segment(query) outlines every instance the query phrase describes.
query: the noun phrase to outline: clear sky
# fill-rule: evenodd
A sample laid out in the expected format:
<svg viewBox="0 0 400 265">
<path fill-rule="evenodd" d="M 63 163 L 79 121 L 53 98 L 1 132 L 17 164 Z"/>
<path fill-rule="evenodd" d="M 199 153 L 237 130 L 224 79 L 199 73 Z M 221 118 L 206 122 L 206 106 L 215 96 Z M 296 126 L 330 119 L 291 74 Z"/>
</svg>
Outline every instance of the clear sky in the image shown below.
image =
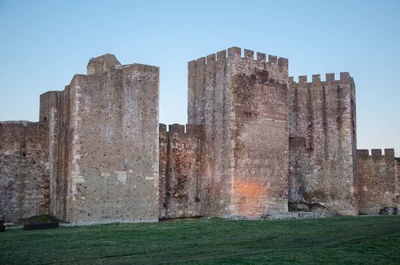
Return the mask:
<svg viewBox="0 0 400 265">
<path fill-rule="evenodd" d="M 106 53 L 114 53 L 122 64 L 139 63 L 160 66 L 160 123 L 187 123 L 187 62 L 194 59 L 234 46 L 288 58 L 290 75 L 294 76 L 333 73 L 348 71 L 355 78 L 357 94 L 357 122 L 358 148 L 396 148 L 396 155 L 400 157 L 400 89 L 398 79 L 400 72 L 400 0 L 372 1 L 250 1 L 171 1 L 97 1 L 8 1 L 0 0 L 0 120 L 38 120 L 40 94 L 50 90 L 62 90 L 70 81 L 75 73 L 86 73 L 86 66 L 89 59 Z"/>
</svg>

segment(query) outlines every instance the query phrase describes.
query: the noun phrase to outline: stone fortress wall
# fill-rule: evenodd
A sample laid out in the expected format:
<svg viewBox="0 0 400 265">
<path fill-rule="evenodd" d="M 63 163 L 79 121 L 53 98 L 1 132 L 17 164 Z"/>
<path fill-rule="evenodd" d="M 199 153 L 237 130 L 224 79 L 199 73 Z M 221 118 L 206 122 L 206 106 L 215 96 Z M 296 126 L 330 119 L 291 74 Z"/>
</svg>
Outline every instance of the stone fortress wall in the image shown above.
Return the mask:
<svg viewBox="0 0 400 265">
<path fill-rule="evenodd" d="M 159 165 L 160 178 L 159 187 L 159 217 L 164 219 L 199 216 L 202 215 L 202 211 L 201 184 L 204 167 L 203 146 L 203 126 L 191 125 L 187 124 L 186 126 L 177 124 L 169 125 L 168 132 L 166 124 L 160 124 Z"/>
<path fill-rule="evenodd" d="M 399 191 L 400 191 L 396 177 L 395 170 L 396 162 L 394 156 L 394 149 L 385 149 L 383 155 L 381 149 L 371 149 L 371 155 L 369 155 L 369 150 L 357 150 L 358 193 L 359 209 L 360 214 L 374 214 L 378 213 L 382 205 L 393 207 L 398 207 Z"/>
<path fill-rule="evenodd" d="M 311 83 L 302 75 L 297 82 L 288 77 L 288 59 L 258 53 L 254 59 L 254 52 L 234 47 L 188 63 L 188 122 L 187 126 L 176 124 L 170 125 L 158 124 L 159 71 L 157 67 L 138 64 L 121 65 L 113 55 L 107 54 L 90 60 L 86 75 L 75 75 L 64 91 L 51 91 L 41 95 L 39 123 L 0 122 L 0 219 L 12 221 L 31 216 L 49 213 L 65 221 L 76 223 L 141 222 L 169 218 L 238 215 L 257 217 L 270 212 L 305 211 L 323 211 L 331 214 L 354 215 L 361 213 L 377 213 L 379 207 L 399 205 L 400 162 L 396 163 L 393 155 L 388 154 L 379 159 L 375 150 L 371 158 L 362 151 L 356 152 L 355 84 L 349 73 L 341 73 L 339 81 L 331 74 L 326 74 L 326 81 L 321 81 L 319 75 L 314 75 Z"/>
<path fill-rule="evenodd" d="M 44 122 L 33 123 L 21 121 L 19 122 L 4 122 L 0 123 L 0 219 L 5 218 L 12 220 L 24 218 L 28 218 L 35 215 L 49 214 L 50 191 L 49 182 L 48 123 Z"/>
<path fill-rule="evenodd" d="M 334 74 L 326 74 L 326 81 L 321 81 L 320 75 L 312 75 L 312 82 L 307 82 L 307 76 L 300 76 L 297 83 L 291 77 L 290 84 L 290 131 L 289 196 L 291 209 L 309 209 L 313 207 L 324 207 L 339 214 L 350 215 L 357 214 L 356 185 L 356 128 L 355 87 L 354 82 L 348 73 L 340 73 L 340 80 L 335 80 Z"/>
</svg>

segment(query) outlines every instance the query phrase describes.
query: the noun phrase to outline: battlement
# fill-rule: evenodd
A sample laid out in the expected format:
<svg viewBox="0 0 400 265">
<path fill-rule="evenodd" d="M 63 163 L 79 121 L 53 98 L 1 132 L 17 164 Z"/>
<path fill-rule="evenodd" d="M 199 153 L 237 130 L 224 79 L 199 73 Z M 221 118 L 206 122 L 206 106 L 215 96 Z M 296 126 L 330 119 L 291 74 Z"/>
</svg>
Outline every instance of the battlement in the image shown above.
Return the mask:
<svg viewBox="0 0 400 265">
<path fill-rule="evenodd" d="M 243 56 L 242 53 L 242 49 L 238 47 L 232 47 L 227 50 L 223 50 L 214 54 L 211 54 L 207 56 L 196 59 L 198 60 L 193 60 L 189 62 L 189 67 L 194 64 L 199 65 L 206 65 L 210 63 L 220 62 L 224 62 L 228 59 L 238 59 L 238 58 L 249 61 L 254 61 L 258 63 L 265 63 L 269 65 L 274 65 L 278 66 L 282 70 L 288 70 L 288 58 L 279 57 L 272 55 L 268 55 L 268 62 L 267 57 L 265 53 L 257 52 L 255 60 L 254 55 L 255 54 L 253 50 L 243 49 Z"/>
<path fill-rule="evenodd" d="M 339 79 L 335 79 L 335 74 L 333 73 L 326 73 L 325 76 L 325 81 L 321 81 L 321 76 L 320 74 L 316 74 L 312 75 L 311 82 L 308 82 L 308 76 L 304 75 L 298 77 L 298 82 L 295 81 L 293 76 L 289 77 L 289 83 L 292 84 L 306 84 L 310 85 L 315 84 L 321 85 L 320 84 L 336 82 L 348 82 L 352 79 L 349 73 L 347 72 L 340 72 L 340 77 Z"/>
<path fill-rule="evenodd" d="M 371 155 L 368 149 L 365 149 L 357 150 L 357 157 L 365 159 L 369 157 L 376 158 L 381 158 L 385 157 L 387 158 L 394 159 L 394 149 L 390 148 L 392 149 L 384 149 L 384 154 L 382 154 L 382 150 L 380 149 L 371 149 Z"/>
<path fill-rule="evenodd" d="M 167 133 L 171 135 L 176 134 L 180 137 L 195 137 L 199 138 L 204 132 L 204 126 L 202 125 L 188 124 L 184 125 L 176 124 L 177 123 L 168 126 L 168 131 L 167 129 L 167 125 L 165 124 L 160 123 L 159 126 L 159 131 L 160 135 L 165 135 L 166 137 Z"/>
</svg>

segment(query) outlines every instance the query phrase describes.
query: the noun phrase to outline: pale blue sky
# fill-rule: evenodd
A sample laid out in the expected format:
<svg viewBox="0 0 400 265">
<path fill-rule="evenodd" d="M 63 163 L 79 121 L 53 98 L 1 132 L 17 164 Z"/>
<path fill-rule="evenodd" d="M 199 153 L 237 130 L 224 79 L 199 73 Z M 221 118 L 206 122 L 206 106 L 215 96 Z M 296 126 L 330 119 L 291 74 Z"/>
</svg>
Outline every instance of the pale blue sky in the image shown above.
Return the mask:
<svg viewBox="0 0 400 265">
<path fill-rule="evenodd" d="M 40 94 L 50 90 L 62 90 L 70 81 L 75 73 L 86 73 L 86 65 L 90 58 L 106 53 L 114 53 L 123 65 L 134 62 L 159 66 L 161 70 L 160 89 L 160 123 L 186 123 L 187 93 L 187 62 L 232 46 L 236 46 L 288 58 L 290 76 L 335 73 L 347 71 L 356 79 L 357 103 L 358 148 L 396 148 L 396 154 L 400 157 L 400 89 L 398 79 L 400 71 L 400 1 L 250 1 L 99 1 L 0 1 L 0 120 L 38 120 Z"/>
</svg>

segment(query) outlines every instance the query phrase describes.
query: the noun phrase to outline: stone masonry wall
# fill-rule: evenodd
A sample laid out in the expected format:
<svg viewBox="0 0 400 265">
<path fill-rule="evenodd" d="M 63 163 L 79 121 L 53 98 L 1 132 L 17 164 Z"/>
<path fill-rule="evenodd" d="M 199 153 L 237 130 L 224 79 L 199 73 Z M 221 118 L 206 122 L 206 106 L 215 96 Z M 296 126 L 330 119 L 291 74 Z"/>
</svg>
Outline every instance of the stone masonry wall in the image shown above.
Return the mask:
<svg viewBox="0 0 400 265">
<path fill-rule="evenodd" d="M 382 156 L 382 151 L 379 149 L 372 149 L 370 156 L 368 150 L 357 150 L 357 164 L 358 186 L 359 212 L 361 214 L 378 214 L 381 207 L 396 207 L 398 202 L 396 196 L 396 185 L 395 166 L 394 149 L 385 149 L 385 152 Z"/>
<path fill-rule="evenodd" d="M 258 53 L 255 61 L 253 51 L 245 50 L 242 58 L 240 48 L 230 48 L 226 57 L 226 50 L 189 63 L 189 92 L 188 115 L 190 124 L 203 124 L 205 129 L 205 165 L 202 182 L 201 213 L 206 216 L 213 215 L 240 214 L 252 217 L 257 217 L 269 211 L 287 211 L 287 176 L 288 154 L 288 98 L 287 77 L 288 63 L 287 59 L 270 56 L 267 63 L 265 54 Z"/>
<path fill-rule="evenodd" d="M 356 184 L 356 139 L 355 86 L 353 80 L 348 73 L 340 73 L 340 80 L 335 80 L 334 74 L 326 74 L 326 81 L 320 81 L 320 75 L 314 75 L 312 82 L 307 82 L 307 76 L 299 76 L 299 82 L 290 81 L 290 152 L 289 177 L 289 198 L 291 210 L 314 210 L 322 208 L 331 212 L 346 215 L 357 215 Z"/>
<path fill-rule="evenodd" d="M 160 165 L 159 169 L 160 175 L 159 189 L 160 193 L 159 200 L 159 218 L 176 218 L 200 216 L 200 211 L 201 201 L 200 197 L 201 181 L 201 175 L 203 163 L 202 145 L 203 131 L 202 126 L 196 125 L 186 125 L 186 133 L 184 125 L 173 124 L 169 126 L 169 131 L 166 130 L 166 125 L 160 123 Z"/>
<path fill-rule="evenodd" d="M 34 123 L 21 121 L 22 122 L 0 122 L 0 219 L 9 222 L 14 222 L 22 218 L 26 218 L 37 215 L 49 214 L 49 187 L 48 140 L 48 122 L 42 122 Z"/>
</svg>

